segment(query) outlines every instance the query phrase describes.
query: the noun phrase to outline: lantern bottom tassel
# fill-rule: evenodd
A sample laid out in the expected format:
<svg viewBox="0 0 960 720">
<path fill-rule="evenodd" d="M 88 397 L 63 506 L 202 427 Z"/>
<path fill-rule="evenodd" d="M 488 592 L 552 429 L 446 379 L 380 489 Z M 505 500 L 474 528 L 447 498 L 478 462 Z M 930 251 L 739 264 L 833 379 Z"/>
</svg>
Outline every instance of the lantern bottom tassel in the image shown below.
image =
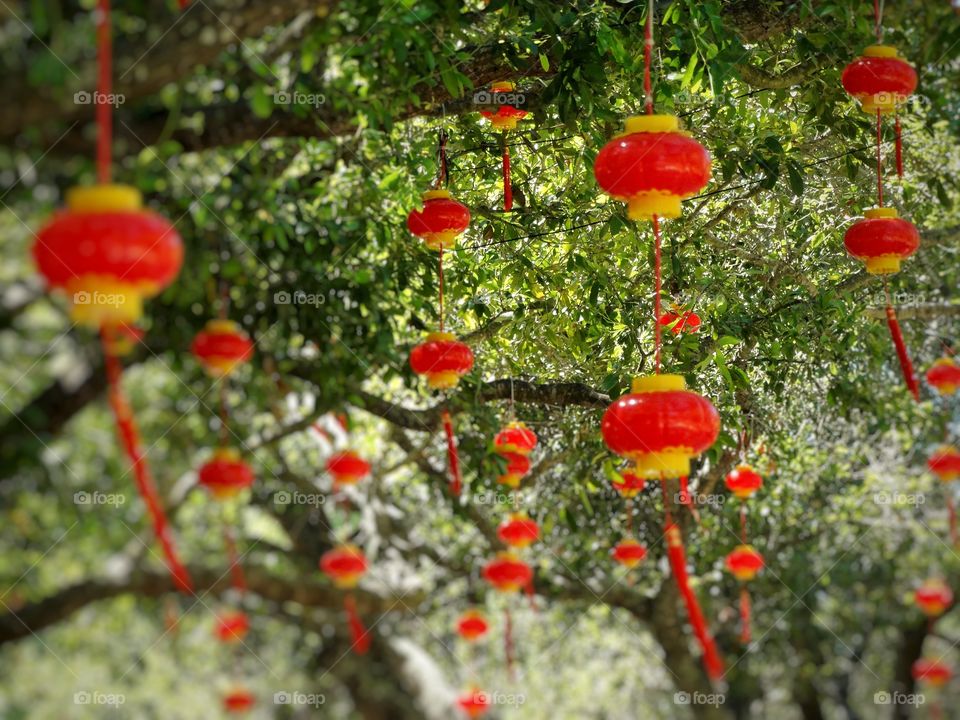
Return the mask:
<svg viewBox="0 0 960 720">
<path fill-rule="evenodd" d="M 449 490 L 453 496 L 460 496 L 463 486 L 459 460 L 458 450 L 451 417 L 447 410 L 443 410 L 442 415 L 442 419 L 447 442 L 449 468 L 450 474 Z"/>
<path fill-rule="evenodd" d="M 363 655 L 367 653 L 370 647 L 370 632 L 366 629 L 361 620 L 358 613 L 354 596 L 351 594 L 347 594 L 344 599 L 344 608 L 347 616 L 352 642 L 352 650 L 358 655 Z"/>
<path fill-rule="evenodd" d="M 504 212 L 511 212 L 513 205 L 513 197 L 511 175 L 511 163 L 509 146 L 506 139 L 506 135 L 504 132 L 503 139 L 502 172 L 503 176 L 504 198 Z"/>
<path fill-rule="evenodd" d="M 949 525 L 950 539 L 953 546 L 957 548 L 958 542 L 958 536 L 957 517 L 955 505 L 953 497 L 948 492 L 946 499 L 948 513 Z"/>
<path fill-rule="evenodd" d="M 741 589 L 740 596 L 740 608 L 741 626 L 740 641 L 742 645 L 749 645 L 751 638 L 751 602 L 749 592 L 745 584 Z"/>
<path fill-rule="evenodd" d="M 668 522 L 665 527 L 668 557 L 674 577 L 681 595 L 685 602 L 689 620 L 703 653 L 703 662 L 708 677 L 712 680 L 719 680 L 724 672 L 724 664 L 714 641 L 710 633 L 698 601 L 689 584 L 689 578 L 687 573 L 685 552 L 679 527 L 674 522 Z"/>
<path fill-rule="evenodd" d="M 245 577 L 237 549 L 236 541 L 233 530 L 229 527 L 224 530 L 224 539 L 228 557 L 233 588 L 242 593 L 247 589 Z"/>
<path fill-rule="evenodd" d="M 887 323 L 894 344 L 905 383 L 915 400 L 919 402 L 919 389 L 912 362 L 910 358 L 894 308 L 888 303 L 886 310 Z"/>
<path fill-rule="evenodd" d="M 504 637 L 504 642 L 505 662 L 510 679 L 514 680 L 514 659 L 513 630 L 512 617 L 509 608 L 504 609 L 504 620 L 505 624 Z"/>
</svg>

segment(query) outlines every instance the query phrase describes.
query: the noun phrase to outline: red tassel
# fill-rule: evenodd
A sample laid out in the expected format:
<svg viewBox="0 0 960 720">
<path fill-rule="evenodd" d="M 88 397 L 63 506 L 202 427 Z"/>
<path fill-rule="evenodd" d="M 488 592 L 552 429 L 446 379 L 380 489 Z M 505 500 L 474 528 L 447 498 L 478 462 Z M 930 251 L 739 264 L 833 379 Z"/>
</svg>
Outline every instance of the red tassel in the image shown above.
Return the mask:
<svg viewBox="0 0 960 720">
<path fill-rule="evenodd" d="M 513 205 L 513 198 L 511 176 L 510 155 L 509 146 L 506 140 L 506 135 L 504 135 L 503 146 L 503 174 L 504 196 L 504 211 L 511 212 Z"/>
<path fill-rule="evenodd" d="M 504 610 L 505 628 L 504 637 L 505 662 L 510 679 L 514 679 L 514 655 L 513 636 L 512 619 L 509 607 Z"/>
<path fill-rule="evenodd" d="M 903 175 L 903 153 L 902 148 L 901 125 L 898 113 L 895 117 L 895 146 L 896 166 L 898 177 L 902 179 Z"/>
<path fill-rule="evenodd" d="M 179 9 L 182 11 L 183 10 L 187 7 L 190 1 L 191 0 L 178 0 Z"/>
<path fill-rule="evenodd" d="M 712 680 L 719 680 L 724 672 L 724 664 L 708 628 L 698 601 L 689 584 L 689 578 L 687 573 L 685 552 L 679 527 L 673 522 L 668 521 L 665 526 L 668 556 L 672 571 L 680 593 L 685 602 L 689 620 L 703 653 L 703 662 L 708 677 Z"/>
<path fill-rule="evenodd" d="M 740 608 L 741 626 L 740 643 L 747 646 L 751 640 L 751 603 L 749 593 L 745 584 L 741 589 L 740 598 Z"/>
<path fill-rule="evenodd" d="M 344 599 L 344 608 L 346 612 L 352 640 L 352 645 L 351 649 L 358 655 L 363 655 L 367 653 L 370 647 L 371 640 L 369 631 L 364 626 L 357 611 L 355 600 L 352 594 L 347 594 Z"/>
<path fill-rule="evenodd" d="M 946 499 L 949 521 L 949 525 L 951 542 L 955 548 L 958 544 L 958 537 L 957 518 L 955 506 L 953 498 L 948 491 Z"/>
<path fill-rule="evenodd" d="M 110 329 L 104 328 L 102 336 L 108 386 L 108 400 L 114 414 L 123 448 L 131 463 L 137 488 L 145 504 L 153 525 L 155 534 L 160 543 L 167 567 L 173 578 L 175 586 L 182 592 L 192 594 L 193 590 L 191 579 L 187 570 L 180 560 L 170 532 L 169 523 L 151 473 L 141 442 L 135 419 L 122 387 L 122 365 L 111 349 Z"/>
<path fill-rule="evenodd" d="M 450 414 L 447 410 L 443 410 L 442 415 L 442 419 L 447 441 L 449 468 L 451 477 L 449 487 L 451 494 L 458 497 L 461 493 L 463 484 L 460 468 L 458 451 L 451 418 Z"/>
<path fill-rule="evenodd" d="M 233 587 L 241 592 L 245 592 L 247 588 L 245 577 L 240 561 L 233 530 L 227 527 L 224 532 L 224 536 L 232 580 Z"/>
<path fill-rule="evenodd" d="M 914 369 L 906 347 L 898 321 L 894 309 L 889 303 L 886 308 L 887 321 L 891 336 L 894 343 L 905 382 L 914 399 L 919 402 L 919 387 L 914 373 Z"/>
</svg>

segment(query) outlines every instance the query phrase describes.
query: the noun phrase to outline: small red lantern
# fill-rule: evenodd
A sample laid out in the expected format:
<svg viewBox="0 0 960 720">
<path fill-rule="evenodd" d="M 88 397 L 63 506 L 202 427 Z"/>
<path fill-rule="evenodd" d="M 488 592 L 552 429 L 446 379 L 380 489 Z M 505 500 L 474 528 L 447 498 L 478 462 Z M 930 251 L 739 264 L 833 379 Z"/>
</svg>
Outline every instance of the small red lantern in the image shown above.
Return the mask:
<svg viewBox="0 0 960 720">
<path fill-rule="evenodd" d="M 352 450 L 347 450 L 333 455 L 326 461 L 326 469 L 333 478 L 335 485 L 353 485 L 367 478 L 371 470 L 371 465 Z"/>
<path fill-rule="evenodd" d="M 953 359 L 952 357 L 942 357 L 936 361 L 926 373 L 926 379 L 929 384 L 936 389 L 939 394 L 944 395 L 953 395 L 960 386 L 960 368 Z"/>
<path fill-rule="evenodd" d="M 354 544 L 342 544 L 324 553 L 320 561 L 320 568 L 333 582 L 338 589 L 351 589 L 355 587 L 366 572 L 368 567 L 367 560 L 362 550 Z"/>
<path fill-rule="evenodd" d="M 110 353 L 116 356 L 126 356 L 130 354 L 142 340 L 145 335 L 145 331 L 141 328 L 127 323 L 121 323 L 117 325 L 110 326 L 104 334 L 104 340 Z"/>
<path fill-rule="evenodd" d="M 228 692 L 223 698 L 223 707 L 229 713 L 245 713 L 252 709 L 255 704 L 256 699 L 252 692 L 244 688 L 240 687 Z"/>
<path fill-rule="evenodd" d="M 953 603 L 953 593 L 949 586 L 942 580 L 938 578 L 930 578 L 914 591 L 914 601 L 920 611 L 929 618 L 936 618 L 943 614 Z"/>
<path fill-rule="evenodd" d="M 501 541 L 514 548 L 523 548 L 527 547 L 539 539 L 539 525 L 523 512 L 513 514 L 498 527 L 498 536 Z"/>
<path fill-rule="evenodd" d="M 676 308 L 672 311 L 662 314 L 659 320 L 659 324 L 666 327 L 670 327 L 673 334 L 678 335 L 683 332 L 692 333 L 698 331 L 701 325 L 701 319 L 695 312 L 685 310 L 681 308 Z"/>
<path fill-rule="evenodd" d="M 704 147 L 686 133 L 680 131 L 678 118 L 670 115 L 646 115 L 627 118 L 624 133 L 616 137 L 604 146 L 595 158 L 594 171 L 597 182 L 606 193 L 614 198 L 628 203 L 628 217 L 632 220 L 651 219 L 655 215 L 667 218 L 679 217 L 682 211 L 681 201 L 694 195 L 707 185 L 711 175 L 711 157 Z"/>
<path fill-rule="evenodd" d="M 490 628 L 487 620 L 483 613 L 478 610 L 468 610 L 461 615 L 457 622 L 456 630 L 459 635 L 466 640 L 472 642 L 477 640 L 486 634 Z"/>
<path fill-rule="evenodd" d="M 142 197 L 137 189 L 123 185 L 97 185 L 72 188 L 67 194 L 67 208 L 54 216 L 38 233 L 32 252 L 38 269 L 50 287 L 65 292 L 70 302 L 70 315 L 74 321 L 92 327 L 135 322 L 143 313 L 143 301 L 157 294 L 170 284 L 179 272 L 184 257 L 181 237 L 167 220 L 142 208 Z"/>
<path fill-rule="evenodd" d="M 743 464 L 738 466 L 726 476 L 725 483 L 728 489 L 739 499 L 744 500 L 752 496 L 755 492 L 761 488 L 763 484 L 763 477 L 758 473 L 749 465 Z"/>
<path fill-rule="evenodd" d="M 878 275 L 888 275 L 898 272 L 902 261 L 913 255 L 919 247 L 920 239 L 917 229 L 911 222 L 898 217 L 898 212 L 894 208 L 885 207 L 865 210 L 865 218 L 857 221 L 847 229 L 844 238 L 845 247 L 850 255 L 865 263 L 865 268 L 868 273 Z"/>
<path fill-rule="evenodd" d="M 658 476 L 669 478 L 690 476 L 690 459 L 697 456 L 713 444 L 719 433 L 720 424 L 718 412 L 709 401 L 696 393 L 686 390 L 684 378 L 678 375 L 664 374 L 633 379 L 632 393 L 623 396 L 611 404 L 603 416 L 601 428 L 605 443 L 612 451 L 634 461 L 638 473 L 644 476 Z"/>
<path fill-rule="evenodd" d="M 429 387 L 436 389 L 451 389 L 456 387 L 461 377 L 472 369 L 474 361 L 473 351 L 464 343 L 459 342 L 452 333 L 431 333 L 425 342 L 414 347 L 410 355 L 410 366 L 417 375 L 426 375 Z"/>
<path fill-rule="evenodd" d="M 204 328 L 195 338 L 191 346 L 191 351 L 209 375 L 216 378 L 226 377 L 240 365 L 248 361 L 253 353 L 253 343 L 237 323 L 229 320 L 219 319 L 209 321 Z"/>
<path fill-rule="evenodd" d="M 896 48 L 882 45 L 873 45 L 866 48 L 861 56 L 847 66 L 842 73 L 841 82 L 846 92 L 858 100 L 863 111 L 872 114 L 879 112 L 884 114 L 894 112 L 916 89 L 918 81 L 917 73 L 911 65 L 900 57 Z"/>
<path fill-rule="evenodd" d="M 527 117 L 528 112 L 509 104 L 498 105 L 497 111 L 481 110 L 481 115 L 490 121 L 494 128 L 498 130 L 512 130 L 516 128 L 518 121 Z M 499 95 L 511 94 L 515 92 L 515 83 L 508 81 L 500 81 L 492 84 L 490 90 L 495 96 Z M 499 102 L 500 98 L 495 97 L 494 99 Z M 509 101 L 510 97 L 503 100 Z"/>
<path fill-rule="evenodd" d="M 637 496 L 645 488 L 646 482 L 645 478 L 637 472 L 635 468 L 629 467 L 621 474 L 615 474 L 612 483 L 615 490 L 624 498 L 632 498 Z"/>
<path fill-rule="evenodd" d="M 515 592 L 529 585 L 533 577 L 533 570 L 514 553 L 510 551 L 501 552 L 483 568 L 482 575 L 494 588 L 501 592 Z"/>
<path fill-rule="evenodd" d="M 482 716 L 489 710 L 490 704 L 490 700 L 486 693 L 476 688 L 473 688 L 460 696 L 457 700 L 457 704 L 461 711 L 469 718 L 477 718 Z"/>
<path fill-rule="evenodd" d="M 647 552 L 645 547 L 637 541 L 632 539 L 626 539 L 618 543 L 611 551 L 611 555 L 615 561 L 624 566 L 631 569 L 637 566 L 645 559 Z"/>
<path fill-rule="evenodd" d="M 494 439 L 494 451 L 500 454 L 511 454 L 530 455 L 536 446 L 538 439 L 535 433 L 523 423 L 514 421 L 497 433 Z"/>
<path fill-rule="evenodd" d="M 928 469 L 942 481 L 947 482 L 960 478 L 960 451 L 955 446 L 949 445 L 940 446 L 928 459 Z"/>
<path fill-rule="evenodd" d="M 521 480 L 531 470 L 531 461 L 528 456 L 514 453 L 502 453 L 500 456 L 507 460 L 507 466 L 503 474 L 498 477 L 498 482 L 509 487 L 514 488 L 519 487 Z"/>
<path fill-rule="evenodd" d="M 934 687 L 940 687 L 947 683 L 952 677 L 952 670 L 948 664 L 939 660 L 924 658 L 920 658 L 913 663 L 911 670 L 913 678 L 918 682 Z"/>
<path fill-rule="evenodd" d="M 221 614 L 217 619 L 215 627 L 215 635 L 221 642 L 228 643 L 239 642 L 245 637 L 249 630 L 249 620 L 246 614 L 241 611 L 232 611 Z"/>
<path fill-rule="evenodd" d="M 471 217 L 469 208 L 453 199 L 447 190 L 438 189 L 429 191 L 423 194 L 423 210 L 415 209 L 408 214 L 407 226 L 411 233 L 422 239 L 431 250 L 451 249 L 456 245 L 457 239 L 469 226 Z"/>
<path fill-rule="evenodd" d="M 750 545 L 746 544 L 738 545 L 726 558 L 726 564 L 727 568 L 734 576 L 737 580 L 744 581 L 752 580 L 764 566 L 763 556 Z"/>
<path fill-rule="evenodd" d="M 219 448 L 214 451 L 213 458 L 201 467 L 198 474 L 198 484 L 209 490 L 215 499 L 224 500 L 232 498 L 254 483 L 254 474 L 249 465 L 242 460 L 239 452 L 232 448 Z"/>
</svg>

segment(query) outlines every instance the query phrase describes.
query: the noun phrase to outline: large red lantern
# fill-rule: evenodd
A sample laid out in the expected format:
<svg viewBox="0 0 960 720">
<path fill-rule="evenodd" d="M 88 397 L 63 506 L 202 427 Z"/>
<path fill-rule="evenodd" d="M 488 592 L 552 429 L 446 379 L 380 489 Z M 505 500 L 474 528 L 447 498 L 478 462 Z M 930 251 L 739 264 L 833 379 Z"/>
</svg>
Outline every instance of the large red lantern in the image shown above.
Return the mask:
<svg viewBox="0 0 960 720">
<path fill-rule="evenodd" d="M 490 705 L 490 700 L 487 694 L 477 688 L 473 688 L 458 697 L 457 701 L 457 705 L 462 712 L 469 718 L 478 718 L 485 714 L 489 709 Z"/>
<path fill-rule="evenodd" d="M 863 111 L 872 114 L 879 112 L 884 114 L 894 112 L 916 89 L 918 81 L 917 73 L 911 65 L 900 57 L 896 48 L 882 45 L 872 45 L 865 49 L 862 56 L 850 63 L 844 70 L 841 77 L 841 82 L 846 92 L 858 100 Z"/>
<path fill-rule="evenodd" d="M 953 593 L 949 586 L 942 580 L 938 578 L 930 578 L 918 587 L 914 593 L 914 601 L 920 611 L 929 618 L 936 618 L 943 614 L 953 603 Z"/>
<path fill-rule="evenodd" d="M 457 622 L 456 629 L 458 634 L 464 639 L 471 642 L 476 641 L 487 633 L 489 629 L 489 624 L 484 614 L 478 610 L 468 610 L 461 615 Z"/>
<path fill-rule="evenodd" d="M 726 476 L 725 483 L 728 489 L 738 498 L 742 500 L 749 498 L 758 490 L 763 486 L 763 478 L 749 465 L 744 464 L 738 466 Z"/>
<path fill-rule="evenodd" d="M 433 250 L 450 249 L 456 245 L 457 238 L 469 227 L 471 216 L 467 207 L 453 199 L 447 190 L 438 189 L 429 191 L 423 194 L 423 210 L 415 209 L 408 214 L 407 226 L 411 233 L 424 240 L 427 247 Z"/>
<path fill-rule="evenodd" d="M 514 553 L 510 551 L 498 553 L 495 558 L 486 564 L 482 571 L 483 577 L 497 590 L 501 592 L 516 592 L 528 586 L 533 577 L 533 570 Z"/>
<path fill-rule="evenodd" d="M 494 451 L 502 455 L 511 454 L 530 455 L 536 446 L 538 441 L 537 435 L 522 422 L 513 421 L 497 433 L 494 439 Z"/>
<path fill-rule="evenodd" d="M 948 664 L 940 660 L 925 658 L 920 658 L 913 663 L 911 669 L 912 677 L 918 682 L 934 687 L 940 687 L 947 683 L 952 677 L 952 669 Z"/>
<path fill-rule="evenodd" d="M 696 393 L 686 390 L 684 378 L 678 375 L 664 374 L 633 379 L 632 393 L 623 396 L 610 405 L 603 416 L 601 428 L 604 440 L 610 450 L 633 461 L 640 475 L 673 478 L 690 476 L 690 460 L 711 446 L 718 436 L 720 425 L 718 413 L 710 402 Z"/>
<path fill-rule="evenodd" d="M 514 488 L 519 487 L 522 478 L 530 472 L 531 466 L 531 461 L 528 456 L 514 453 L 502 453 L 501 456 L 508 462 L 505 471 L 498 478 L 498 482 L 509 487 Z"/>
<path fill-rule="evenodd" d="M 368 567 L 367 560 L 362 550 L 354 544 L 342 544 L 328 551 L 323 554 L 320 561 L 320 568 L 333 582 L 338 589 L 351 589 L 355 587 L 366 572 Z"/>
<path fill-rule="evenodd" d="M 332 455 L 326 462 L 327 471 L 333 478 L 335 485 L 353 485 L 363 480 L 369 476 L 371 469 L 370 464 L 352 450 L 347 450 Z"/>
<path fill-rule="evenodd" d="M 647 552 L 645 547 L 640 543 L 633 539 L 625 539 L 618 543 L 611 551 L 611 555 L 615 561 L 624 566 L 632 569 L 638 565 L 645 559 Z"/>
<path fill-rule="evenodd" d="M 255 705 L 256 699 L 252 692 L 242 687 L 231 689 L 223 698 L 223 707 L 227 712 L 236 714 L 248 712 Z"/>
<path fill-rule="evenodd" d="M 191 346 L 191 351 L 209 375 L 216 378 L 224 377 L 230 374 L 240 365 L 248 361 L 253 353 L 253 343 L 237 323 L 224 319 L 216 319 L 208 322 L 205 327 L 195 338 Z"/>
<path fill-rule="evenodd" d="M 637 496 L 646 487 L 646 480 L 636 469 L 631 466 L 623 471 L 623 473 L 615 473 L 611 482 L 615 490 L 624 498 L 632 498 Z"/>
<path fill-rule="evenodd" d="M 217 618 L 214 631 L 216 636 L 221 642 L 228 643 L 239 642 L 245 637 L 249 630 L 250 625 L 247 615 L 241 611 L 232 611 L 221 614 Z"/>
<path fill-rule="evenodd" d="M 464 343 L 459 342 L 453 334 L 440 332 L 428 334 L 427 341 L 414 347 L 410 355 L 410 366 L 416 374 L 426 376 L 430 387 L 436 389 L 450 389 L 456 387 L 461 377 L 472 369 L 474 361 L 473 351 Z"/>
<path fill-rule="evenodd" d="M 734 576 L 737 580 L 744 581 L 752 580 L 764 566 L 763 556 L 750 545 L 743 544 L 738 546 L 730 553 L 726 556 L 726 564 L 727 568 Z"/>
<path fill-rule="evenodd" d="M 952 357 L 942 357 L 936 361 L 926 373 L 926 380 L 940 395 L 953 395 L 960 386 L 960 368 L 953 359 Z"/>
<path fill-rule="evenodd" d="M 201 467 L 198 474 L 198 481 L 200 485 L 210 491 L 214 498 L 221 500 L 231 499 L 254 483 L 254 474 L 249 465 L 242 460 L 239 452 L 232 448 L 219 448 L 214 451 L 213 458 Z"/>
<path fill-rule="evenodd" d="M 711 157 L 704 147 L 686 133 L 680 131 L 678 118 L 670 115 L 646 115 L 627 118 L 625 132 L 605 145 L 597 155 L 594 165 L 594 172 L 597 182 L 606 193 L 614 198 L 628 203 L 628 217 L 633 220 L 650 220 L 654 215 L 672 219 L 681 215 L 681 201 L 694 195 L 706 186 L 711 176 Z"/>
<path fill-rule="evenodd" d="M 65 292 L 70 302 L 70 315 L 74 321 L 92 327 L 134 322 L 142 316 L 144 300 L 153 297 L 170 284 L 179 272 L 183 258 L 183 244 L 173 225 L 159 215 L 143 209 L 140 191 L 125 185 L 97 185 L 90 187 L 76 187 L 67 192 L 67 208 L 57 213 L 38 233 L 32 252 L 38 269 L 50 287 Z"/>
<path fill-rule="evenodd" d="M 527 117 L 528 112 L 506 103 L 498 105 L 496 111 L 488 110 L 481 110 L 481 115 L 490 121 L 493 127 L 498 130 L 512 130 L 516 128 L 518 121 Z M 490 90 L 495 96 L 500 96 L 515 93 L 515 83 L 508 81 L 500 81 L 492 84 Z M 501 98 L 494 97 L 495 101 Z M 511 98 L 505 98 L 508 102 Z"/>
<path fill-rule="evenodd" d="M 878 275 L 888 275 L 898 272 L 902 261 L 913 255 L 919 247 L 920 239 L 917 229 L 911 222 L 898 217 L 898 212 L 894 208 L 884 207 L 864 211 L 865 218 L 857 221 L 847 229 L 844 238 L 845 247 L 850 255 L 865 263 L 865 268 L 868 273 Z"/>
<path fill-rule="evenodd" d="M 945 445 L 940 447 L 932 454 L 928 460 L 928 469 L 942 481 L 947 482 L 960 478 L 960 451 L 954 445 Z"/>
<path fill-rule="evenodd" d="M 527 547 L 539 539 L 539 525 L 524 512 L 513 514 L 499 526 L 497 534 L 500 540 L 509 546 L 515 548 L 523 548 Z"/>
</svg>

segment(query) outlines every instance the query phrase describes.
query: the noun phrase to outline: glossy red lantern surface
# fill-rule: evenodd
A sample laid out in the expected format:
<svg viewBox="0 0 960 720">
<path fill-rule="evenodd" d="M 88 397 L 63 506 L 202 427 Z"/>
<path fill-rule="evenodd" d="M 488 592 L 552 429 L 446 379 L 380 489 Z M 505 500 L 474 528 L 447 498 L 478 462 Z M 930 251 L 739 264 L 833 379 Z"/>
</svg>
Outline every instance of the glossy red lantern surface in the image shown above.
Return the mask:
<svg viewBox="0 0 960 720">
<path fill-rule="evenodd" d="M 914 225 L 908 221 L 898 217 L 897 211 L 892 208 L 876 208 L 865 211 L 865 218 L 857 221 L 847 229 L 844 238 L 844 244 L 849 254 L 864 263 L 868 273 L 879 275 L 894 274 L 900 270 L 901 262 L 915 253 L 919 247 L 920 241 L 919 233 Z"/>
<path fill-rule="evenodd" d="M 507 460 L 507 465 L 504 471 L 498 478 L 498 482 L 509 487 L 514 488 L 519 487 L 522 478 L 529 473 L 532 464 L 530 458 L 526 455 L 514 453 L 501 453 L 501 457 Z"/>
<path fill-rule="evenodd" d="M 529 565 L 522 561 L 515 553 L 507 551 L 498 553 L 495 558 L 486 564 L 482 571 L 483 577 L 497 590 L 503 592 L 515 592 L 527 586 L 533 578 L 533 572 Z"/>
<path fill-rule="evenodd" d="M 489 629 L 489 624 L 484 614 L 477 610 L 468 610 L 461 615 L 457 622 L 456 628 L 458 635 L 468 641 L 474 641 L 485 635 Z"/>
<path fill-rule="evenodd" d="M 672 333 L 678 335 L 684 332 L 690 333 L 695 332 L 701 327 L 701 320 L 699 316 L 692 311 L 679 310 L 665 313 L 659 318 L 659 324 L 663 326 L 670 327 Z"/>
<path fill-rule="evenodd" d="M 863 111 L 874 115 L 878 110 L 883 114 L 892 112 L 914 92 L 918 83 L 917 73 L 909 63 L 899 57 L 897 49 L 890 46 L 874 45 L 866 48 L 862 56 L 850 63 L 844 70 L 841 77 L 841 82 L 846 92 L 858 100 Z"/>
<path fill-rule="evenodd" d="M 91 327 L 134 322 L 143 314 L 143 300 L 154 296 L 170 284 L 179 272 L 183 258 L 183 245 L 180 237 L 171 224 L 159 215 L 143 209 L 140 193 L 132 187 L 120 185 L 98 185 L 71 189 L 67 194 L 67 208 L 59 212 L 38 232 L 32 252 L 37 268 L 51 288 L 64 291 L 68 296 L 72 320 Z"/>
<path fill-rule="evenodd" d="M 953 604 L 953 593 L 949 586 L 942 580 L 938 578 L 930 578 L 917 588 L 914 594 L 914 601 L 920 611 L 926 616 L 932 618 L 939 617 Z"/>
<path fill-rule="evenodd" d="M 239 452 L 231 448 L 219 448 L 214 451 L 213 458 L 201 467 L 198 474 L 199 485 L 206 488 L 217 499 L 230 499 L 254 483 L 254 474 L 249 465 L 242 460 Z"/>
<path fill-rule="evenodd" d="M 490 700 L 487 694 L 478 689 L 471 689 L 457 698 L 457 705 L 462 712 L 469 718 L 477 718 L 482 716 L 489 710 L 490 704 Z"/>
<path fill-rule="evenodd" d="M 206 372 L 213 377 L 225 377 L 234 371 L 237 367 L 251 358 L 253 353 L 253 343 L 237 323 L 229 320 L 218 319 L 209 321 L 201 332 L 197 334 L 191 346 L 191 351 L 201 364 Z"/>
<path fill-rule="evenodd" d="M 451 389 L 457 385 L 461 377 L 473 369 L 474 355 L 470 348 L 464 343 L 457 341 L 454 335 L 449 333 L 431 333 L 425 342 L 414 347 L 410 355 L 410 366 L 416 374 L 426 376 L 429 386 L 436 389 Z"/>
<path fill-rule="evenodd" d="M 622 474 L 617 473 L 612 480 L 612 484 L 614 488 L 622 497 L 627 498 L 635 497 L 646 487 L 646 480 L 641 474 L 631 467 L 624 470 Z"/>
<path fill-rule="evenodd" d="M 611 551 L 611 555 L 616 562 L 628 568 L 633 568 L 640 564 L 645 558 L 647 553 L 646 548 L 636 540 L 630 539 L 625 539 L 617 544 Z"/>
<path fill-rule="evenodd" d="M 627 118 L 625 132 L 604 145 L 595 159 L 594 172 L 597 182 L 606 193 L 614 198 L 628 203 L 628 215 L 632 220 L 651 219 L 653 215 L 664 217 L 679 217 L 681 213 L 681 201 L 696 194 L 705 187 L 711 177 L 711 162 L 709 153 L 700 143 L 679 130 L 679 123 L 677 117 L 666 115 L 648 115 Z"/>
<path fill-rule="evenodd" d="M 952 677 L 952 669 L 946 662 L 936 659 L 920 658 L 913 663 L 911 668 L 911 672 L 914 679 L 918 682 L 934 687 L 939 687 L 947 683 Z"/>
<path fill-rule="evenodd" d="M 524 513 L 514 513 L 501 524 L 498 529 L 498 536 L 501 541 L 514 548 L 523 548 L 527 547 L 539 539 L 539 527 L 537 523 Z"/>
<path fill-rule="evenodd" d="M 926 373 L 926 379 L 929 384 L 936 389 L 939 394 L 944 395 L 953 395 L 960 386 L 960 368 L 953 359 L 952 357 L 944 357 L 937 360 Z"/>
<path fill-rule="evenodd" d="M 481 115 L 490 121 L 494 128 L 500 130 L 511 130 L 516 128 L 518 121 L 527 117 L 528 112 L 515 106 L 521 101 L 519 97 L 514 98 L 508 97 L 516 93 L 514 83 L 507 81 L 492 83 L 490 90 L 493 95 L 491 104 L 496 104 L 501 98 L 497 96 L 508 96 L 503 99 L 503 104 L 498 105 L 497 110 L 481 110 Z"/>
<path fill-rule="evenodd" d="M 333 582 L 335 586 L 341 589 L 349 589 L 355 587 L 366 572 L 368 567 L 367 560 L 362 550 L 357 546 L 350 544 L 342 544 L 324 553 L 321 557 L 320 568 Z"/>
<path fill-rule="evenodd" d="M 610 405 L 603 416 L 601 429 L 604 440 L 610 450 L 634 461 L 638 473 L 646 477 L 681 477 L 690 475 L 690 460 L 711 446 L 718 436 L 720 427 L 719 415 L 711 403 L 700 395 L 685 389 L 685 381 L 681 376 L 665 374 L 636 378 L 633 383 L 632 392 L 621 397 Z"/>
<path fill-rule="evenodd" d="M 955 446 L 949 445 L 940 446 L 928 459 L 928 469 L 942 481 L 947 482 L 960 478 L 960 451 Z"/>
<path fill-rule="evenodd" d="M 253 708 L 256 701 L 255 696 L 249 691 L 243 688 L 237 688 L 228 692 L 223 698 L 223 705 L 225 710 L 229 713 L 233 713 L 237 714 L 246 712 Z"/>
<path fill-rule="evenodd" d="M 514 421 L 498 432 L 494 439 L 494 449 L 497 453 L 504 454 L 510 453 L 514 454 L 529 455 L 536 447 L 538 440 L 536 434 L 523 423 Z"/>
<path fill-rule="evenodd" d="M 453 199 L 447 190 L 432 190 L 423 194 L 423 209 L 415 209 L 408 214 L 407 225 L 410 232 L 423 240 L 428 247 L 433 250 L 448 249 L 455 246 L 458 237 L 469 227 L 471 216 L 467 207 Z"/>
<path fill-rule="evenodd" d="M 247 635 L 250 626 L 248 616 L 241 611 L 232 611 L 221 614 L 217 618 L 214 630 L 217 639 L 225 643 L 239 642 Z"/>
<path fill-rule="evenodd" d="M 764 566 L 763 556 L 750 545 L 744 544 L 738 546 L 730 553 L 726 556 L 726 565 L 728 570 L 740 581 L 748 581 L 753 579 Z"/>
<path fill-rule="evenodd" d="M 326 463 L 326 468 L 337 485 L 350 485 L 362 481 L 370 475 L 371 465 L 353 450 L 346 450 L 330 456 Z"/>
<path fill-rule="evenodd" d="M 745 499 L 751 497 L 755 492 L 761 488 L 763 484 L 763 477 L 750 466 L 745 464 L 738 466 L 726 476 L 725 483 L 728 489 L 737 497 L 741 499 Z"/>
</svg>

